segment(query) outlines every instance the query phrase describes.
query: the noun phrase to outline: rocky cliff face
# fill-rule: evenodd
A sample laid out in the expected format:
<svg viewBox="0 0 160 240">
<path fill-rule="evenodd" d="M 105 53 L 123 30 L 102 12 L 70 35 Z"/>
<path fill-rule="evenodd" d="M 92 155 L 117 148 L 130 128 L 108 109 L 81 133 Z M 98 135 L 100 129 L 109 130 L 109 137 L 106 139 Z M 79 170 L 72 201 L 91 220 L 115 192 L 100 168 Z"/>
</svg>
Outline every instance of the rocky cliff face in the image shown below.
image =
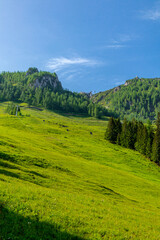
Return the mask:
<svg viewBox="0 0 160 240">
<path fill-rule="evenodd" d="M 57 75 L 53 76 L 49 75 L 45 75 L 47 76 L 39 77 L 34 81 L 34 84 L 33 82 L 34 87 L 38 88 L 38 87 L 42 88 L 47 87 L 47 86 L 55 89 L 56 88 L 61 85 L 60 81 L 58 79 Z"/>
<path fill-rule="evenodd" d="M 26 73 L 26 80 L 29 86 L 37 88 L 43 88 L 47 87 L 52 89 L 55 90 L 62 90 L 62 87 L 61 82 L 60 82 L 56 73 L 53 73 L 42 71 L 39 72 L 37 68 L 29 68 L 27 72 Z"/>
</svg>

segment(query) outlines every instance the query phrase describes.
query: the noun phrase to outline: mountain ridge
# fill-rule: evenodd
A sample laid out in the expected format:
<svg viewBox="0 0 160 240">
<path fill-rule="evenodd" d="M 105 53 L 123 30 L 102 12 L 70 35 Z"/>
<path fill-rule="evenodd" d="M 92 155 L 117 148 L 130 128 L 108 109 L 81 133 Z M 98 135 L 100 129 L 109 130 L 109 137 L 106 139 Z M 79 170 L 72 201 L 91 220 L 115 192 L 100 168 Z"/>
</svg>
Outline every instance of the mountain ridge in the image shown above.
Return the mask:
<svg viewBox="0 0 160 240">
<path fill-rule="evenodd" d="M 25 102 L 31 105 L 37 106 L 42 106 L 48 109 L 69 112 L 80 113 L 98 117 L 107 116 L 116 116 L 122 119 L 126 117 L 129 121 L 133 118 L 142 121 L 147 121 L 147 119 L 154 121 L 157 117 L 157 113 L 160 112 L 160 78 L 140 78 L 136 76 L 135 78 L 127 80 L 125 83 L 108 90 L 94 94 L 81 92 L 79 93 L 72 92 L 68 90 L 64 90 L 61 83 L 58 78 L 57 74 L 44 71 L 40 71 L 36 68 L 29 68 L 27 72 L 2 72 L 0 75 L 0 101 L 12 101 Z"/>
<path fill-rule="evenodd" d="M 92 102 L 87 94 L 71 92 L 71 91 L 63 89 L 62 85 L 58 78 L 57 74 L 44 71 L 39 72 L 37 68 L 29 68 L 27 72 L 2 72 L 0 75 L 0 101 L 4 102 L 5 101 L 14 101 L 19 103 L 24 102 L 37 107 L 44 107 L 51 110 L 55 111 L 56 110 L 64 112 L 69 112 L 87 115 L 90 116 L 94 116 L 100 118 L 103 116 L 111 116 L 107 109 L 97 104 Z"/>
<path fill-rule="evenodd" d="M 102 92 L 97 93 L 92 96 L 92 101 L 101 105 L 114 112 L 122 119 L 127 118 L 131 120 L 133 117 L 139 120 L 145 121 L 148 119 L 152 120 L 156 120 L 157 114 L 160 110 L 160 78 L 143 78 L 135 77 L 135 78 L 128 80 L 123 84 Z"/>
</svg>

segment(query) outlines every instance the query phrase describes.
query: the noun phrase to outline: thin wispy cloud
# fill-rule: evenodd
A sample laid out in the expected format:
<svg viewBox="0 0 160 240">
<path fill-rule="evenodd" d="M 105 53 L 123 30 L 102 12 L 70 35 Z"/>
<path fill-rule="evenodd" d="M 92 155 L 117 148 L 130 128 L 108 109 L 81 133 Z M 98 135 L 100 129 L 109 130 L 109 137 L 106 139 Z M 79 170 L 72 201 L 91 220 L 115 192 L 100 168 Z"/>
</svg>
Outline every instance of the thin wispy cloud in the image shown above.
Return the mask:
<svg viewBox="0 0 160 240">
<path fill-rule="evenodd" d="M 131 41 L 131 40 L 134 38 L 129 35 L 125 34 L 120 34 L 116 39 L 112 39 L 109 43 L 103 46 L 103 49 L 107 48 L 110 49 L 119 49 L 127 47 L 127 42 Z"/>
<path fill-rule="evenodd" d="M 105 48 L 109 48 L 114 49 L 124 48 L 125 46 L 126 45 L 118 44 L 108 44 L 110 45 L 106 45 Z"/>
<path fill-rule="evenodd" d="M 57 72 L 58 72 L 59 79 L 63 81 L 64 82 L 72 82 L 77 80 L 78 79 L 82 79 L 86 78 L 84 77 L 89 69 L 95 67 L 99 67 L 104 64 L 103 62 L 90 58 L 74 57 L 70 58 L 64 57 L 61 57 L 57 58 L 53 58 L 48 61 L 46 65 L 46 68 L 52 71 Z"/>
<path fill-rule="evenodd" d="M 48 68 L 51 70 L 55 71 L 59 71 L 64 69 L 65 68 L 75 67 L 82 66 L 93 66 L 98 65 L 101 63 L 97 61 L 92 59 L 82 58 L 78 57 L 80 58 L 72 58 L 60 57 L 58 58 L 53 58 L 49 60 L 46 66 Z"/>
<path fill-rule="evenodd" d="M 120 34 L 119 38 L 119 42 L 124 42 L 122 43 L 130 41 L 134 38 L 136 38 L 132 36 L 127 34 Z"/>
<path fill-rule="evenodd" d="M 77 73 L 80 73 L 76 70 L 78 69 L 65 69 L 65 70 L 60 72 L 59 75 L 60 76 L 64 78 L 67 76 Z"/>
<path fill-rule="evenodd" d="M 143 13 L 142 17 L 143 19 L 156 21 L 160 19 L 160 10 L 156 9 L 158 10 L 151 10 L 144 12 Z"/>
<path fill-rule="evenodd" d="M 160 20 L 160 1 L 158 1 L 155 6 L 152 7 L 152 9 L 144 10 L 146 11 L 141 11 L 140 15 L 142 19 L 155 21 Z"/>
<path fill-rule="evenodd" d="M 64 82 L 69 82 L 74 81 L 75 78 L 76 80 L 78 76 L 79 78 L 82 74 L 82 70 L 80 69 L 71 69 L 69 70 L 64 70 L 59 72 L 59 74 L 58 74 L 60 79 L 63 79 Z"/>
</svg>

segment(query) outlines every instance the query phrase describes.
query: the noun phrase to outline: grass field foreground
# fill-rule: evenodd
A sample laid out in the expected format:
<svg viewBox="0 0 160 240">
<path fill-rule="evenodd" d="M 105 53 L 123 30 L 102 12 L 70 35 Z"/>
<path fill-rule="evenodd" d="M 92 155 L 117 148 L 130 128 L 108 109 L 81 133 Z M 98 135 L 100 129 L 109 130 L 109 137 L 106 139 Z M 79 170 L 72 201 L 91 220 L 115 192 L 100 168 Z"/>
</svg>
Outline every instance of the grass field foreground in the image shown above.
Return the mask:
<svg viewBox="0 0 160 240">
<path fill-rule="evenodd" d="M 107 239 L 160 239 L 160 168 L 149 160 L 137 152 L 111 144 L 103 138 L 107 125 L 107 121 L 77 116 L 73 116 L 68 114 L 64 115 L 45 110 L 41 111 L 33 108 L 27 108 L 26 104 L 23 104 L 22 111 L 23 116 L 18 117 L 10 116 L 4 112 L 7 102 L 0 105 L 0 239 L 33 239 L 37 240 L 58 239 L 90 239 L 94 240 Z"/>
</svg>

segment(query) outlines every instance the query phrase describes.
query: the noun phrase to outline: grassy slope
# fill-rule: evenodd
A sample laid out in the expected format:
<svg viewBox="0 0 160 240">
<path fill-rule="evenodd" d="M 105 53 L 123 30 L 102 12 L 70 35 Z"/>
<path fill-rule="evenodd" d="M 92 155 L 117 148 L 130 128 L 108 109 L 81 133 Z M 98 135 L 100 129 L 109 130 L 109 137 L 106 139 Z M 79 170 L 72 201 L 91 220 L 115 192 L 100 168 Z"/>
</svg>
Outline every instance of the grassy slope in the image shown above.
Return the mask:
<svg viewBox="0 0 160 240">
<path fill-rule="evenodd" d="M 160 168 L 138 153 L 109 143 L 104 140 L 104 134 L 106 127 L 106 122 L 89 118 L 83 118 L 57 114 L 47 111 L 40 111 L 32 109 L 25 109 L 21 112 L 25 115 L 18 118 L 4 114 L 5 103 L 0 105 L 0 235 L 1 239 L 102 239 L 160 239 Z M 24 116 L 29 113 L 31 116 Z"/>
</svg>

